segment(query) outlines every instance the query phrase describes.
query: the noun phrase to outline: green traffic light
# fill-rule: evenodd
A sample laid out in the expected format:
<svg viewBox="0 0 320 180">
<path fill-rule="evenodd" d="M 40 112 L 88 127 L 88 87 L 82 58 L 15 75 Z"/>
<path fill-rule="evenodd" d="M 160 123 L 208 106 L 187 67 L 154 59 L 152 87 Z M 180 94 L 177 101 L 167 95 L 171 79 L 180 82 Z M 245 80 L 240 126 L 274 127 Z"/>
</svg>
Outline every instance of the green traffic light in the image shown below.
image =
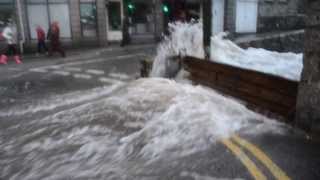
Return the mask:
<svg viewBox="0 0 320 180">
<path fill-rule="evenodd" d="M 169 12 L 169 8 L 167 6 L 163 6 L 163 10 L 166 14 L 167 13 Z"/>
<path fill-rule="evenodd" d="M 133 8 L 134 10 L 134 5 L 132 4 L 128 4 L 128 8 L 132 10 Z"/>
<path fill-rule="evenodd" d="M 167 5 L 163 5 L 163 7 L 162 8 L 164 13 L 169 13 L 169 7 Z"/>
</svg>

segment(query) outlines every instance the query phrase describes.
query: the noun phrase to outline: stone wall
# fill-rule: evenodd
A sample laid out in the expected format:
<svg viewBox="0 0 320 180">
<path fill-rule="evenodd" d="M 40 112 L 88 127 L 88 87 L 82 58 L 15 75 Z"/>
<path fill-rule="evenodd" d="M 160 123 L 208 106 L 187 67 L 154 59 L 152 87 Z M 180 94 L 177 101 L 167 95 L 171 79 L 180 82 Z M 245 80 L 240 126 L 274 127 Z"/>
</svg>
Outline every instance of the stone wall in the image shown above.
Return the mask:
<svg viewBox="0 0 320 180">
<path fill-rule="evenodd" d="M 298 31 L 294 31 L 279 33 L 265 34 L 257 36 L 240 38 L 236 39 L 235 42 L 241 46 L 243 48 L 253 47 L 260 48 L 269 49 L 267 50 L 282 52 L 290 52 L 301 53 L 303 52 L 304 44 L 304 30 L 296 30 Z"/>
<path fill-rule="evenodd" d="M 307 27 L 306 30 L 304 58 L 304 66 L 303 70 L 302 77 L 300 84 L 298 96 L 296 119 L 297 125 L 315 134 L 320 135 L 320 48 L 320 1 L 316 0 L 307 0 L 306 3 L 306 10 L 308 18 L 307 17 L 306 23 Z"/>
<path fill-rule="evenodd" d="M 303 29 L 305 25 L 305 23 L 304 16 L 299 14 L 299 7 L 301 0 L 260 0 L 258 6 L 258 32 L 265 32 L 286 30 Z"/>
<path fill-rule="evenodd" d="M 257 26 L 258 32 L 265 32 L 285 30 L 302 29 L 304 26 L 304 16 L 298 13 L 301 11 L 301 0 L 259 0 L 258 5 L 258 22 Z M 225 17 L 225 30 L 231 32 L 231 33 L 235 32 L 236 28 L 236 12 L 237 0 L 226 0 Z"/>
<path fill-rule="evenodd" d="M 301 15 L 293 15 L 289 16 L 277 16 L 269 17 L 271 16 L 265 17 L 259 17 L 258 21 L 258 25 L 257 29 L 259 33 L 263 32 L 278 31 L 289 30 L 300 29 L 304 29 L 305 25 L 305 16 Z"/>
<path fill-rule="evenodd" d="M 259 0 L 258 9 L 259 17 L 264 17 L 285 16 L 296 15 L 298 11 L 299 3 L 300 0 Z"/>
</svg>

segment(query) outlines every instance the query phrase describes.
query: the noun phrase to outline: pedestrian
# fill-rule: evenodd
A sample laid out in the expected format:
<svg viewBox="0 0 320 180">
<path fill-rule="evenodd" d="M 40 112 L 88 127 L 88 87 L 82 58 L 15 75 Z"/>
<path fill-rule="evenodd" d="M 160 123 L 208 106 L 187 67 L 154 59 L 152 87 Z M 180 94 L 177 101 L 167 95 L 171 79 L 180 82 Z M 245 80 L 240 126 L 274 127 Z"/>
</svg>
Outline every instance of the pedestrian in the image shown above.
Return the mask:
<svg viewBox="0 0 320 180">
<path fill-rule="evenodd" d="M 53 52 L 59 52 L 63 58 L 64 56 L 65 58 L 65 53 L 61 46 L 60 37 L 60 30 L 58 22 L 54 21 L 51 25 L 48 31 L 47 38 L 50 42 L 49 51 L 49 56 L 52 56 Z"/>
<path fill-rule="evenodd" d="M 39 25 L 37 25 L 36 30 L 38 43 L 37 46 L 37 55 L 39 55 L 40 54 L 42 49 L 44 49 L 46 53 L 48 52 L 48 48 L 46 46 L 45 39 L 46 35 L 45 37 L 45 32 L 41 26 Z"/>
<path fill-rule="evenodd" d="M 0 58 L 0 64 L 7 64 L 8 56 L 12 55 L 13 56 L 15 61 L 17 64 L 21 64 L 22 63 L 21 61 L 19 52 L 17 47 L 18 39 L 17 29 L 16 25 L 13 20 L 9 19 L 2 33 L 2 37 L 6 40 L 7 45 L 6 46 L 5 54 L 2 54 Z"/>
<path fill-rule="evenodd" d="M 131 39 L 129 29 L 130 25 L 130 21 L 129 17 L 125 16 L 125 18 L 123 20 L 122 33 L 122 37 L 123 35 L 122 40 L 120 46 L 123 47 L 131 42 Z"/>
</svg>

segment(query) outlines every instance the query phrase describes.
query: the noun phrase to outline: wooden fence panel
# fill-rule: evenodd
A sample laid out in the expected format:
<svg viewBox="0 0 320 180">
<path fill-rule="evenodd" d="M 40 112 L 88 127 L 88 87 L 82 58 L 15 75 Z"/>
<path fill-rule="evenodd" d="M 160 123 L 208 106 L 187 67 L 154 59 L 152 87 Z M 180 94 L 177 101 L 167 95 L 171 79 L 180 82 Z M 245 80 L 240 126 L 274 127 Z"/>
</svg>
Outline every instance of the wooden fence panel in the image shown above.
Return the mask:
<svg viewBox="0 0 320 180">
<path fill-rule="evenodd" d="M 293 81 L 272 75 L 267 74 L 251 70 L 243 69 L 215 62 L 189 57 L 184 57 L 183 63 L 186 70 L 190 72 L 191 76 L 190 78 L 196 83 L 211 87 L 220 91 L 226 94 L 245 101 L 250 104 L 270 111 L 277 114 L 287 117 L 291 116 L 295 108 L 298 89 L 298 82 Z"/>
</svg>

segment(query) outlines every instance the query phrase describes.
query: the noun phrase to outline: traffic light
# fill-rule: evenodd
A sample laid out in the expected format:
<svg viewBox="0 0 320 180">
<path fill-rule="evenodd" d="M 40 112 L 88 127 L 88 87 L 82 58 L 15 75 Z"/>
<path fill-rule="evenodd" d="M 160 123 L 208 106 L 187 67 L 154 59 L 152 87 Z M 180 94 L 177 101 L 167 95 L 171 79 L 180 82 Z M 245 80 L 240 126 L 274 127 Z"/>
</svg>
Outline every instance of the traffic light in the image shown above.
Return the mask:
<svg viewBox="0 0 320 180">
<path fill-rule="evenodd" d="M 128 14 L 131 15 L 133 14 L 136 8 L 134 3 L 130 0 L 125 0 L 125 4 L 127 9 Z"/>
<path fill-rule="evenodd" d="M 129 10 L 133 11 L 135 7 L 134 6 L 132 2 L 129 2 L 127 6 Z"/>
<path fill-rule="evenodd" d="M 164 14 L 168 15 L 170 13 L 170 9 L 168 5 L 167 4 L 163 4 L 162 6 L 162 10 Z"/>
</svg>

